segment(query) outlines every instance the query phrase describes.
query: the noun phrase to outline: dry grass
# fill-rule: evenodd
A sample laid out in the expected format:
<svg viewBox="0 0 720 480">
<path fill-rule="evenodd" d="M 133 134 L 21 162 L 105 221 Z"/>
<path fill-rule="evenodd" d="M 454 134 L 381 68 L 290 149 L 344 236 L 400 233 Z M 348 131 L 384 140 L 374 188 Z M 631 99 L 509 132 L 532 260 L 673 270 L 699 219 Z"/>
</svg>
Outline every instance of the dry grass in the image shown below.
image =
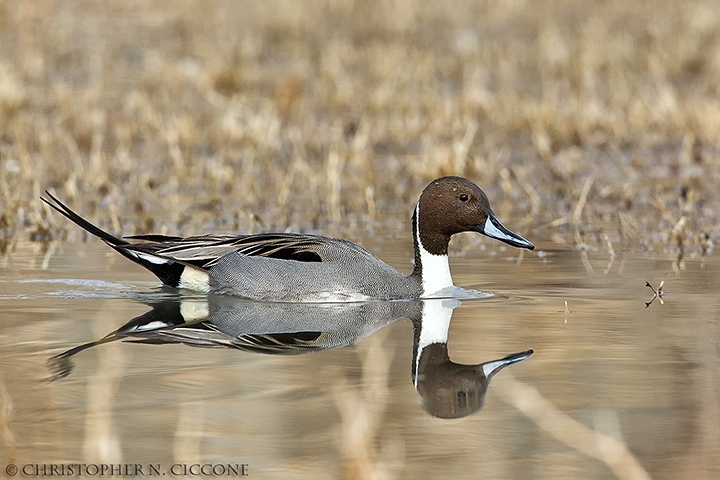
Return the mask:
<svg viewBox="0 0 720 480">
<path fill-rule="evenodd" d="M 468 176 L 486 189 L 500 218 L 526 236 L 612 252 L 636 248 L 663 248 L 676 253 L 679 267 L 685 257 L 708 253 L 720 229 L 720 10 L 716 1 L 492 1 L 424 2 L 415 0 L 361 1 L 173 2 L 144 1 L 26 2 L 0 1 L 0 236 L 7 250 L 18 239 L 46 240 L 79 233 L 40 204 L 40 191 L 49 188 L 102 226 L 127 233 L 315 229 L 340 235 L 364 235 L 378 227 L 380 218 L 398 234 L 406 235 L 410 211 L 422 187 L 433 177 L 450 173 Z"/>
</svg>

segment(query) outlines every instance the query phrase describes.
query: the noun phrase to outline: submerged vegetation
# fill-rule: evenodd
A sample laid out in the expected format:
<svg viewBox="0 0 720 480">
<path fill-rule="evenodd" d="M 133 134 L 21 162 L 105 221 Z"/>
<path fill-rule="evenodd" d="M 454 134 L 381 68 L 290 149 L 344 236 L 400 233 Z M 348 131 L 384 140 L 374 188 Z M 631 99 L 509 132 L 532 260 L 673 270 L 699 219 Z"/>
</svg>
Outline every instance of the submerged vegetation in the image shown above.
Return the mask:
<svg viewBox="0 0 720 480">
<path fill-rule="evenodd" d="M 17 241 L 80 237 L 79 231 L 40 204 L 40 192 L 49 188 L 89 218 L 112 231 L 191 234 L 205 231 L 318 230 L 336 235 L 363 236 L 380 227 L 405 236 L 411 209 L 425 183 L 435 177 L 452 173 L 469 177 L 485 188 L 499 217 L 525 235 L 575 247 L 613 261 L 629 249 L 661 249 L 672 254 L 678 269 L 685 258 L 709 254 L 720 231 L 720 11 L 715 1 L 663 2 L 521 1 L 394 2 L 354 1 L 184 2 L 170 7 L 165 3 L 110 1 L 69 2 L 0 2 L 0 188 L 0 241 L 7 251 Z"/>
</svg>

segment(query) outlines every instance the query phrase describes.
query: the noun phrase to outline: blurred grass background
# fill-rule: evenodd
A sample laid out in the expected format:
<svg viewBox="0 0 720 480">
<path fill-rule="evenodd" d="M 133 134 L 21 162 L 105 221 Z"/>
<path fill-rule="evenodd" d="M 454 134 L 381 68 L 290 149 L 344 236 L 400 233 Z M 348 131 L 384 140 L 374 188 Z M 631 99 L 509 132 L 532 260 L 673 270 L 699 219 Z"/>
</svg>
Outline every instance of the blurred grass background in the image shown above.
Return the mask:
<svg viewBox="0 0 720 480">
<path fill-rule="evenodd" d="M 638 248 L 667 250 L 678 258 L 707 254 L 720 229 L 720 1 L 537 0 L 423 2 L 418 0 L 217 1 L 64 1 L 30 2 L 5 0 L 0 3 L 0 242 L 6 252 L 18 241 L 80 237 L 79 230 L 43 206 L 37 198 L 47 188 L 110 231 L 192 234 L 208 231 L 313 230 L 358 238 L 383 229 L 386 236 L 408 236 L 410 211 L 424 185 L 438 175 L 466 175 L 486 190 L 496 212 L 508 227 L 530 238 L 615 252 Z"/>
</svg>

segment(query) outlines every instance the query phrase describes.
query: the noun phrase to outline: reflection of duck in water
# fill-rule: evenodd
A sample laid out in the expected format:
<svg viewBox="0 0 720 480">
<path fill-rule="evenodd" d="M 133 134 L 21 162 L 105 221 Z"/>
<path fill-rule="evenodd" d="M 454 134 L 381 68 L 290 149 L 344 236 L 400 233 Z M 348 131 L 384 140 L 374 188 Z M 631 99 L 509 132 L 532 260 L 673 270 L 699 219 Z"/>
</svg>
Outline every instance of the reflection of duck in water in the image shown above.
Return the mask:
<svg viewBox="0 0 720 480">
<path fill-rule="evenodd" d="M 49 362 L 54 380 L 68 376 L 73 370 L 72 357 L 88 348 L 118 340 L 154 344 L 181 343 L 192 346 L 226 348 L 233 348 L 260 353 L 293 355 L 352 345 L 401 318 L 409 318 L 413 321 L 415 336 L 412 375 L 425 407 L 433 415 L 444 418 L 460 417 L 480 409 L 490 378 L 501 368 L 529 357 L 533 351 L 512 355 L 504 359 L 479 365 L 462 365 L 451 363 L 447 353 L 447 336 L 453 309 L 460 303 L 455 300 L 393 301 L 325 304 L 301 304 L 254 302 L 223 295 L 210 295 L 196 298 L 178 296 L 157 298 L 148 303 L 152 309 L 99 340 L 77 346 L 51 358 Z"/>
<path fill-rule="evenodd" d="M 453 300 L 425 301 L 422 316 L 418 319 L 413 319 L 414 335 L 412 375 L 415 387 L 420 395 L 425 409 L 434 416 L 441 418 L 458 418 L 466 416 L 482 408 L 489 383 L 492 377 L 505 367 L 529 358 L 533 353 L 533 349 L 509 355 L 503 358 L 475 365 L 465 365 L 452 362 L 449 357 L 447 346 L 448 333 L 453 310 L 460 303 Z"/>
<path fill-rule="evenodd" d="M 486 392 L 491 379 L 494 375 L 505 367 L 529 358 L 533 353 L 533 349 L 509 355 L 501 359 L 487 362 L 477 365 L 465 365 L 452 362 L 449 358 L 447 351 L 447 343 L 430 345 L 425 349 L 418 365 L 419 375 L 416 376 L 416 388 L 423 401 L 423 405 L 429 413 L 440 418 L 458 418 L 466 416 L 482 408 Z"/>
<path fill-rule="evenodd" d="M 261 353 L 293 355 L 352 345 L 398 319 L 418 317 L 422 308 L 421 301 L 389 301 L 323 304 L 258 302 L 230 296 L 211 294 L 203 297 L 189 297 L 177 296 L 157 298 L 146 302 L 153 310 L 133 319 L 118 329 L 99 340 L 77 346 L 50 359 L 50 365 L 55 373 L 52 380 L 70 375 L 73 367 L 71 357 L 91 347 L 118 340 L 140 343 L 158 344 L 179 343 L 200 347 L 233 348 Z"/>
</svg>

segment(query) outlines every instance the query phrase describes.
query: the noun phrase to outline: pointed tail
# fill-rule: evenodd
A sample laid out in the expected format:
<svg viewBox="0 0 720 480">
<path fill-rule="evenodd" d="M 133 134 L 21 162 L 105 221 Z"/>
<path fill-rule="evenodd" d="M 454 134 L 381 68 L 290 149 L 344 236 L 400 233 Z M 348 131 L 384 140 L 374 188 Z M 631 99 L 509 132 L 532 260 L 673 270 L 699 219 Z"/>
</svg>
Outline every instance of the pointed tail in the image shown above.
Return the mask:
<svg viewBox="0 0 720 480">
<path fill-rule="evenodd" d="M 121 238 L 114 236 L 91 223 L 76 213 L 49 192 L 46 189 L 45 193 L 51 200 L 41 197 L 41 200 L 58 212 L 88 232 L 98 237 L 107 243 L 112 246 L 129 245 L 129 242 Z"/>
<path fill-rule="evenodd" d="M 151 242 L 145 245 L 134 244 L 124 239 L 108 233 L 79 215 L 46 190 L 45 194 L 51 199 L 41 198 L 45 203 L 83 229 L 101 239 L 112 248 L 125 257 L 149 270 L 154 274 L 166 285 L 174 287 L 181 286 L 182 275 L 186 269 L 186 265 L 182 262 L 155 253 L 158 245 Z"/>
</svg>

